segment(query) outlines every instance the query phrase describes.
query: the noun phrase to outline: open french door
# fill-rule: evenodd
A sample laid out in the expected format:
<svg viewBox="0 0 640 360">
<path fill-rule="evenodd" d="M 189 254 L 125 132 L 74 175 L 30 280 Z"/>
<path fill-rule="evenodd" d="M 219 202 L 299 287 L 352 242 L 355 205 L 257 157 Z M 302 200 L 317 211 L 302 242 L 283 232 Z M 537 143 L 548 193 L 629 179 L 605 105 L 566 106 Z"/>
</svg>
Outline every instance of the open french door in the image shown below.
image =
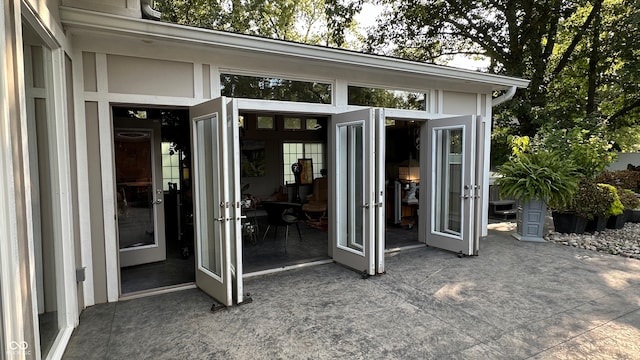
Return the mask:
<svg viewBox="0 0 640 360">
<path fill-rule="evenodd" d="M 333 259 L 337 262 L 369 275 L 384 272 L 384 180 L 384 147 L 384 137 L 377 136 L 384 130 L 384 116 L 382 112 L 370 108 L 332 116 L 330 137 L 333 151 L 330 171 L 331 185 L 330 189 L 331 209 L 331 248 Z"/>
<path fill-rule="evenodd" d="M 482 165 L 482 153 L 481 142 L 484 137 L 481 132 L 479 116 L 462 116 L 428 121 L 421 131 L 421 143 L 429 145 L 421 147 L 421 159 L 427 159 L 427 174 L 422 173 L 422 177 L 428 180 L 421 190 L 426 196 L 421 198 L 420 207 L 426 209 L 427 231 L 426 244 L 465 255 L 478 255 L 479 244 L 481 213 L 480 214 L 481 174 L 478 167 Z"/>
<path fill-rule="evenodd" d="M 235 302 L 239 304 L 243 302 L 241 228 L 240 230 L 241 212 L 239 178 L 239 160 L 237 155 L 239 151 L 238 112 L 236 102 L 222 97 L 194 106 L 189 110 L 192 123 L 192 135 L 194 174 L 193 181 L 195 241 L 196 247 L 196 285 L 223 305 L 230 306 Z"/>
</svg>

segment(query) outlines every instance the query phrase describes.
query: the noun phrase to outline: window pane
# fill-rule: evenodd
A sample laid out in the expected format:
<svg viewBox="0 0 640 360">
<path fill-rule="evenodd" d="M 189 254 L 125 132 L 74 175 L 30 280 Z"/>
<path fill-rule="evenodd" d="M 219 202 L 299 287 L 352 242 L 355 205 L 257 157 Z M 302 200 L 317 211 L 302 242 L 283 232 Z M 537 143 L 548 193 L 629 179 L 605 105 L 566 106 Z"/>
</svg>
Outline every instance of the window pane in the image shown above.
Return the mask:
<svg viewBox="0 0 640 360">
<path fill-rule="evenodd" d="M 273 129 L 274 127 L 273 125 L 274 121 L 273 117 L 269 116 L 258 116 L 257 123 L 257 128 L 260 129 Z"/>
<path fill-rule="evenodd" d="M 230 97 L 286 101 L 316 103 L 327 104 L 331 104 L 331 84 L 324 83 L 290 80 L 278 78 L 262 77 L 228 74 L 221 74 L 221 95 Z"/>
<path fill-rule="evenodd" d="M 284 118 L 284 129 L 291 130 L 297 130 L 301 129 L 301 119 L 299 118 Z"/>
<path fill-rule="evenodd" d="M 162 156 L 162 176 L 163 190 L 168 191 L 169 189 L 169 182 L 177 184 L 177 189 L 180 189 L 180 158 L 182 155 L 182 153 L 173 149 L 171 142 L 162 142 L 161 146 Z"/>
<path fill-rule="evenodd" d="M 295 178 L 291 170 L 291 164 L 295 163 L 301 158 L 311 158 L 313 163 L 313 178 L 321 177 L 321 170 L 325 169 L 324 152 L 325 147 L 323 143 L 283 143 L 283 178 L 286 183 L 295 183 Z"/>
<path fill-rule="evenodd" d="M 306 119 L 306 129 L 309 130 L 318 130 L 322 127 L 321 126 L 318 121 L 318 119 Z"/>
<path fill-rule="evenodd" d="M 348 86 L 348 105 L 355 105 L 392 108 L 414 110 L 426 110 L 426 94 L 399 90 L 392 90 L 376 88 L 368 88 L 353 86 Z"/>
</svg>

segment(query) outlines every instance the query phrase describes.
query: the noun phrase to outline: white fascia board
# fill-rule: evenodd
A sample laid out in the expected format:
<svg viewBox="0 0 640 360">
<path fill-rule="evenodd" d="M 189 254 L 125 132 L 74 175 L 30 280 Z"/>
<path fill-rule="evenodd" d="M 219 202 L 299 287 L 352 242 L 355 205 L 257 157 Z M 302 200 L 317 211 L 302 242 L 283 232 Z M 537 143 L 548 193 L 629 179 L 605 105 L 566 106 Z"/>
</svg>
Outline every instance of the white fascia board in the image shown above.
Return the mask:
<svg viewBox="0 0 640 360">
<path fill-rule="evenodd" d="M 151 40 L 167 40 L 180 43 L 236 49 L 258 53 L 275 54 L 344 65 L 427 76 L 454 82 L 466 82 L 489 85 L 495 90 L 506 89 L 512 87 L 525 88 L 530 84 L 528 80 L 444 66 L 422 63 L 347 50 L 296 43 L 274 39 L 199 28 L 142 19 L 137 19 L 61 6 L 60 12 L 63 25 L 67 28 L 76 28 L 82 30 L 98 30 L 103 32 L 134 36 Z"/>
</svg>

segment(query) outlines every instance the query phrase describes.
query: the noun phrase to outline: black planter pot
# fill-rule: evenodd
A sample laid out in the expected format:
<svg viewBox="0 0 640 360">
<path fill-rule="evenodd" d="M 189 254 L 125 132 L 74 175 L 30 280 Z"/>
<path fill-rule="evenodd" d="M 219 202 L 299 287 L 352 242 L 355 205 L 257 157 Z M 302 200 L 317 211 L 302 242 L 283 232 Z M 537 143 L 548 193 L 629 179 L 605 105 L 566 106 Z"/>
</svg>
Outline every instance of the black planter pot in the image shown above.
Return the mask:
<svg viewBox="0 0 640 360">
<path fill-rule="evenodd" d="M 625 214 L 627 218 L 627 222 L 638 223 L 640 223 L 640 209 L 633 209 L 629 210 L 625 210 Z"/>
<path fill-rule="evenodd" d="M 583 234 L 587 223 L 586 219 L 577 215 L 570 213 L 564 213 L 554 212 L 552 213 L 555 231 L 561 233 L 568 233 Z"/>
<path fill-rule="evenodd" d="M 609 217 L 606 228 L 611 229 L 621 229 L 624 225 L 626 221 L 626 216 L 625 218 L 624 212 L 623 214 Z"/>
<path fill-rule="evenodd" d="M 604 216 L 597 216 L 593 218 L 595 219 L 590 220 L 586 223 L 585 232 L 593 233 L 596 232 L 601 232 L 606 228 L 607 222 L 607 218 Z"/>
</svg>

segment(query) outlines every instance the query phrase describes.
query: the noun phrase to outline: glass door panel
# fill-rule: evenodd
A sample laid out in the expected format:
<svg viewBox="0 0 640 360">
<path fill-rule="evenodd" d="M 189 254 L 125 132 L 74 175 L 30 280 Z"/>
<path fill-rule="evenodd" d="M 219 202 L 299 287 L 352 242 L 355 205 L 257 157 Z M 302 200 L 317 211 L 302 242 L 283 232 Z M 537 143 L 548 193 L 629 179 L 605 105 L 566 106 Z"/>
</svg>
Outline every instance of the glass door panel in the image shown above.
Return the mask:
<svg viewBox="0 0 640 360">
<path fill-rule="evenodd" d="M 114 121 L 114 146 L 117 207 L 118 239 L 120 254 L 120 267 L 125 267 L 166 260 L 166 250 L 164 226 L 164 192 L 162 188 L 160 126 L 150 121 L 142 123 L 119 119 Z"/>
<path fill-rule="evenodd" d="M 224 237 L 222 223 L 224 217 L 223 210 L 219 205 L 221 201 L 221 195 L 218 189 L 220 182 L 219 176 L 220 168 L 217 156 L 217 149 L 214 140 L 217 136 L 217 131 L 215 123 L 216 117 L 201 120 L 195 123 L 197 137 L 194 147 L 197 156 L 196 179 L 198 186 L 196 203 L 196 236 L 199 240 L 198 265 L 203 271 L 207 271 L 210 276 L 214 276 L 218 279 L 222 279 L 222 241 Z"/>
<path fill-rule="evenodd" d="M 334 260 L 355 269 L 371 275 L 376 274 L 376 220 L 378 215 L 376 197 L 376 156 L 373 144 L 375 137 L 374 109 L 366 109 L 332 116 L 331 137 L 333 151 L 330 174 L 332 182 L 330 195 L 332 208 L 330 212 L 332 228 L 331 232 L 332 240 L 332 252 Z"/>
<path fill-rule="evenodd" d="M 196 266 L 196 285 L 225 306 L 231 306 L 234 302 L 241 303 L 243 299 L 242 294 L 242 254 L 240 224 L 241 217 L 239 179 L 239 143 L 236 102 L 223 98 L 219 98 L 195 106 L 190 109 L 190 116 L 193 122 L 192 133 L 194 155 L 194 201 L 196 248 L 197 261 Z"/>
<path fill-rule="evenodd" d="M 462 222 L 462 206 L 464 200 L 462 196 L 462 178 L 463 174 L 462 167 L 462 145 L 461 141 L 463 133 L 462 128 L 452 128 L 450 129 L 440 129 L 434 130 L 435 148 L 435 173 L 442 175 L 435 179 L 435 189 L 434 215 L 435 219 L 434 226 L 434 230 L 439 233 L 460 236 L 462 230 L 461 226 Z"/>
<path fill-rule="evenodd" d="M 476 200 L 475 154 L 476 150 L 475 134 L 475 116 L 467 116 L 429 121 L 427 125 L 422 130 L 430 146 L 421 147 L 421 155 L 428 159 L 428 170 L 429 168 L 427 199 L 421 206 L 428 206 L 429 212 L 427 228 L 427 244 L 436 247 L 468 255 L 474 255 L 478 249 L 473 240 L 474 204 Z"/>
</svg>

